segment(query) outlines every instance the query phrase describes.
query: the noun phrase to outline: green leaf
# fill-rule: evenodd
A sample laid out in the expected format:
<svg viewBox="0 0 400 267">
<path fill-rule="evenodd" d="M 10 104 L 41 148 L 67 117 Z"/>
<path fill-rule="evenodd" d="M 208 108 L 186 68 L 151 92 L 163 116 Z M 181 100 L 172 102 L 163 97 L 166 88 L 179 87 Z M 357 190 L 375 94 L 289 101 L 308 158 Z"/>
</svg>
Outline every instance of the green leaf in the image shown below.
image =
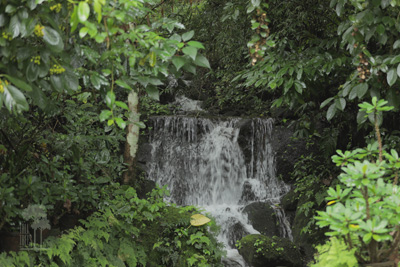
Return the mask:
<svg viewBox="0 0 400 267">
<path fill-rule="evenodd" d="M 176 57 L 172 58 L 172 61 L 174 65 L 177 69 L 178 70 L 186 63 L 186 59 L 184 57 L 178 56 L 174 56 Z"/>
<path fill-rule="evenodd" d="M 19 88 L 23 90 L 28 92 L 32 91 L 32 87 L 30 85 L 23 81 L 19 79 L 12 76 L 11 76 L 4 74 L 3 76 L 7 78 L 10 82 Z"/>
<path fill-rule="evenodd" d="M 116 97 L 114 93 L 115 92 L 109 91 L 108 91 L 106 96 L 106 100 L 105 98 L 107 106 L 111 109 L 113 106 L 115 102 Z"/>
<path fill-rule="evenodd" d="M 346 105 L 346 100 L 343 98 L 338 98 L 340 99 L 336 99 L 335 102 L 336 108 L 342 111 L 345 109 Z"/>
<path fill-rule="evenodd" d="M 88 18 L 90 14 L 90 7 L 88 3 L 86 2 L 81 1 L 79 4 L 78 8 L 77 13 L 78 18 L 81 23 L 85 22 Z"/>
<path fill-rule="evenodd" d="M 202 43 L 195 41 L 189 41 L 187 44 L 190 46 L 195 47 L 199 49 L 205 49 L 205 48 Z"/>
<path fill-rule="evenodd" d="M 50 81 L 52 85 L 55 90 L 61 93 L 63 93 L 64 89 L 63 81 L 62 80 L 61 75 L 53 75 L 51 76 L 50 77 Z"/>
<path fill-rule="evenodd" d="M 120 79 L 119 79 L 115 81 L 115 83 L 123 88 L 127 89 L 132 90 L 131 86 L 130 86 L 124 81 Z"/>
<path fill-rule="evenodd" d="M 79 32 L 79 34 L 80 38 L 84 38 L 88 32 L 89 29 L 86 27 L 82 27 Z"/>
<path fill-rule="evenodd" d="M 94 11 L 97 13 L 97 17 L 98 23 L 100 23 L 102 18 L 102 5 L 99 0 L 95 0 L 93 4 Z"/>
<path fill-rule="evenodd" d="M 127 107 L 126 103 L 119 101 L 117 101 L 115 102 L 116 106 L 117 106 L 126 110 L 129 110 L 128 105 Z"/>
<path fill-rule="evenodd" d="M 197 65 L 201 67 L 203 67 L 211 69 L 209 62 L 203 55 L 200 55 L 198 54 L 195 61 L 193 62 Z"/>
<path fill-rule="evenodd" d="M 64 89 L 68 91 L 77 91 L 79 87 L 79 77 L 71 71 L 68 70 L 64 72 L 63 79 L 62 79 L 63 81 Z"/>
<path fill-rule="evenodd" d="M 154 67 L 156 64 L 156 53 L 153 51 L 149 53 L 149 62 L 151 67 Z"/>
<path fill-rule="evenodd" d="M 188 32 L 187 32 L 183 34 L 182 35 L 182 40 L 185 42 L 191 39 L 194 35 L 194 31 L 193 30 Z"/>
<path fill-rule="evenodd" d="M 197 53 L 197 48 L 189 46 L 185 47 L 182 50 L 183 53 L 189 56 L 194 60 L 196 59 Z"/>
<path fill-rule="evenodd" d="M 157 87 L 153 86 L 148 86 L 147 88 L 146 86 L 146 91 L 149 97 L 152 99 L 159 101 L 159 89 L 158 91 Z"/>
<path fill-rule="evenodd" d="M 22 111 L 26 111 L 30 108 L 23 93 L 13 86 L 11 85 L 6 85 L 8 86 L 4 86 L 4 93 L 3 91 L 4 97 L 4 103 L 6 107 L 10 112 L 14 109 L 18 112 Z"/>
<path fill-rule="evenodd" d="M 393 68 L 389 70 L 387 74 L 387 81 L 389 85 L 390 86 L 391 86 L 396 82 L 397 78 L 397 74 L 395 69 Z"/>
<path fill-rule="evenodd" d="M 327 99 L 321 103 L 320 108 L 322 109 L 323 108 L 328 104 L 335 98 L 331 97 Z"/>
<path fill-rule="evenodd" d="M 400 40 L 396 40 L 394 44 L 393 45 L 393 49 L 396 49 L 400 47 Z"/>
<path fill-rule="evenodd" d="M 400 63 L 397 67 L 397 76 L 399 76 L 400 78 Z"/>
<path fill-rule="evenodd" d="M 43 38 L 43 39 L 45 42 L 49 47 L 51 49 L 56 52 L 60 52 L 63 51 L 64 47 L 64 44 L 62 39 L 59 33 L 55 30 L 48 26 L 46 26 L 43 30 L 44 35 Z"/>
<path fill-rule="evenodd" d="M 328 121 L 330 121 L 334 116 L 336 112 L 336 105 L 334 104 L 332 104 L 329 108 L 327 112 L 327 115 L 326 116 Z"/>
<path fill-rule="evenodd" d="M 381 24 L 380 23 L 376 29 L 377 33 L 380 35 L 382 35 L 385 31 L 385 26 Z"/>
<path fill-rule="evenodd" d="M 33 62 L 30 62 L 28 65 L 26 72 L 26 77 L 29 82 L 33 82 L 34 81 L 38 78 L 39 72 L 39 66 Z"/>
<path fill-rule="evenodd" d="M 122 118 L 118 117 L 114 119 L 116 120 L 115 121 L 117 124 L 121 129 L 125 129 L 125 128 L 127 124 Z"/>
<path fill-rule="evenodd" d="M 108 119 L 112 116 L 112 112 L 109 110 L 102 110 L 99 116 L 101 122 L 102 122 Z"/>
<path fill-rule="evenodd" d="M 360 84 L 356 86 L 353 90 L 356 90 L 358 98 L 361 99 L 366 93 L 368 89 L 368 84 L 366 83 L 360 83 Z"/>
<path fill-rule="evenodd" d="M 9 30 L 12 35 L 12 39 L 13 38 L 17 37 L 20 33 L 21 28 L 21 24 L 17 15 L 14 15 L 11 19 L 9 25 Z"/>
<path fill-rule="evenodd" d="M 51 108 L 52 108 L 52 104 L 47 97 L 39 87 L 33 86 L 33 90 L 29 92 L 28 91 L 28 96 L 29 96 L 33 99 L 34 103 L 42 109 L 42 110 L 47 111 Z M 44 80 L 43 82 L 45 82 Z"/>
</svg>

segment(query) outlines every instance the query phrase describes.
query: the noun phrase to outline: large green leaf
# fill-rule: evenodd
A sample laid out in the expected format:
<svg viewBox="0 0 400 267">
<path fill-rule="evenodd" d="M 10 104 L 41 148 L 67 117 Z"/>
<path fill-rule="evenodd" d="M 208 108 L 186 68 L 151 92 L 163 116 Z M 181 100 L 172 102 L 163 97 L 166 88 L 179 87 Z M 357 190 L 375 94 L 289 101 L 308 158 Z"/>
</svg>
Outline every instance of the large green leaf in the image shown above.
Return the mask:
<svg viewBox="0 0 400 267">
<path fill-rule="evenodd" d="M 3 91 L 4 97 L 4 103 L 6 107 L 10 112 L 14 109 L 18 112 L 25 111 L 29 110 L 29 106 L 23 93 L 20 91 L 15 87 L 11 85 L 6 85 L 8 86 L 4 86 L 4 93 Z"/>
<path fill-rule="evenodd" d="M 65 70 L 63 77 L 62 76 L 63 80 L 64 89 L 68 91 L 77 91 L 79 87 L 79 77 L 72 72 L 68 70 L 66 72 Z"/>
<path fill-rule="evenodd" d="M 4 74 L 3 76 L 7 78 L 10 82 L 19 88 L 27 92 L 32 91 L 32 87 L 30 85 L 23 81 L 18 78 L 8 75 Z"/>
<path fill-rule="evenodd" d="M 189 41 L 187 44 L 190 46 L 195 47 L 199 49 L 205 49 L 205 48 L 202 43 L 195 41 Z"/>
<path fill-rule="evenodd" d="M 87 20 L 90 14 L 90 8 L 88 3 L 81 1 L 78 6 L 77 14 L 78 16 L 79 21 L 83 23 L 84 22 Z"/>
<path fill-rule="evenodd" d="M 38 78 L 39 72 L 39 66 L 33 62 L 30 62 L 28 65 L 26 72 L 26 77 L 29 82 L 33 82 L 34 81 Z"/>
<path fill-rule="evenodd" d="M 50 104 L 50 102 L 46 96 L 41 89 L 35 86 L 33 86 L 33 90 L 28 93 L 28 97 L 29 96 L 33 99 L 34 103 L 38 106 L 43 110 L 47 110 Z"/>
<path fill-rule="evenodd" d="M 62 93 L 64 90 L 64 83 L 62 79 L 61 75 L 54 75 L 50 76 L 50 81 L 54 89 L 58 92 Z"/>
<path fill-rule="evenodd" d="M 9 25 L 9 31 L 12 35 L 12 38 L 14 38 L 18 36 L 20 34 L 21 24 L 19 20 L 18 15 L 14 15 L 11 19 Z"/>
<path fill-rule="evenodd" d="M 186 55 L 190 56 L 193 60 L 195 60 L 197 55 L 197 48 L 189 46 L 182 48 L 182 52 Z"/>
<path fill-rule="evenodd" d="M 179 56 L 175 56 L 172 60 L 172 61 L 174 65 L 177 69 L 178 70 L 186 63 L 186 59 L 183 57 Z"/>
<path fill-rule="evenodd" d="M 395 69 L 393 68 L 389 70 L 387 74 L 387 84 L 388 82 L 389 86 L 391 86 L 396 82 L 397 78 L 397 74 Z"/>
<path fill-rule="evenodd" d="M 358 98 L 360 99 L 365 95 L 368 90 L 368 84 L 366 83 L 360 83 L 360 84 L 356 86 L 353 90 L 356 90 Z"/>
<path fill-rule="evenodd" d="M 201 67 L 203 67 L 211 69 L 209 62 L 203 55 L 197 55 L 196 60 L 193 62 L 197 65 Z"/>
<path fill-rule="evenodd" d="M 51 49 L 56 52 L 61 52 L 64 48 L 64 46 L 63 41 L 59 33 L 55 30 L 48 26 L 46 26 L 43 30 L 44 35 L 43 38 L 43 39 L 50 49 Z"/>
<path fill-rule="evenodd" d="M 330 121 L 334 116 L 336 112 L 336 107 L 335 103 L 331 105 L 328 109 L 327 114 L 326 116 L 328 121 Z"/>
<path fill-rule="evenodd" d="M 159 101 L 159 89 L 158 91 L 157 87 L 153 86 L 148 86 L 147 88 L 146 86 L 146 91 L 149 97 L 155 100 Z"/>
<path fill-rule="evenodd" d="M 190 31 L 188 32 L 187 32 L 183 34 L 182 35 L 182 40 L 185 42 L 191 39 L 194 35 L 194 31 Z"/>
<path fill-rule="evenodd" d="M 339 98 L 335 100 L 335 102 L 336 108 L 342 111 L 345 109 L 346 105 L 346 100 L 343 98 Z"/>
</svg>

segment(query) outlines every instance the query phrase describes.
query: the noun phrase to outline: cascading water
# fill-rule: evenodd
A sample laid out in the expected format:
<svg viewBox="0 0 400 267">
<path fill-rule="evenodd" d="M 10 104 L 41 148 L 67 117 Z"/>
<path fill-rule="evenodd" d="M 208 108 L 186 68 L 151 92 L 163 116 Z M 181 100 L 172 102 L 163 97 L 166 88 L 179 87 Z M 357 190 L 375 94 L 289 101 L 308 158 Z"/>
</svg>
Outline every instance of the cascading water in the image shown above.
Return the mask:
<svg viewBox="0 0 400 267">
<path fill-rule="evenodd" d="M 235 248 L 235 242 L 248 234 L 259 233 L 249 223 L 246 215 L 241 212 L 245 206 L 254 201 L 268 202 L 275 209 L 281 225 L 281 236 L 291 238 L 290 228 L 283 213 L 277 206 L 282 195 L 288 192 L 289 187 L 275 178 L 274 158 L 270 141 L 273 119 L 261 119 L 243 120 L 239 119 L 219 120 L 200 118 L 176 116 L 172 117 L 153 117 L 150 141 L 152 148 L 151 160 L 147 169 L 149 177 L 161 185 L 167 185 L 171 193 L 169 201 L 182 205 L 196 205 L 202 207 L 213 216 L 221 227 L 219 238 L 226 246 L 228 253 L 225 266 L 247 266 Z M 244 121 L 246 125 L 246 133 L 241 133 Z"/>
</svg>

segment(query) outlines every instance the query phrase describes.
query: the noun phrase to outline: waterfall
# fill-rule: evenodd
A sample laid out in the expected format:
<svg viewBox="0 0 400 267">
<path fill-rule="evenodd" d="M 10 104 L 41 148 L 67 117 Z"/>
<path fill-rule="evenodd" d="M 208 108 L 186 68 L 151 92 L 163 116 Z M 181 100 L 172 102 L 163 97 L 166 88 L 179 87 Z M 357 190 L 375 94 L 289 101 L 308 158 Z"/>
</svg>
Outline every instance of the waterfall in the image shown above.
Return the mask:
<svg viewBox="0 0 400 267">
<path fill-rule="evenodd" d="M 290 190 L 288 186 L 275 177 L 274 156 L 270 140 L 273 127 L 273 119 L 213 119 L 177 116 L 162 116 L 150 118 L 151 129 L 149 138 L 152 148 L 150 161 L 147 167 L 148 176 L 161 185 L 167 185 L 171 193 L 167 200 L 180 205 L 194 205 L 202 207 L 213 216 L 221 227 L 221 231 L 218 238 L 225 244 L 230 262 L 227 266 L 246 266 L 243 260 L 235 248 L 235 241 L 248 234 L 260 233 L 249 224 L 247 216 L 242 211 L 247 204 L 257 201 L 268 202 L 275 210 L 281 226 L 280 232 L 282 237 L 291 238 L 290 227 L 283 212 L 279 207 L 280 198 Z"/>
</svg>

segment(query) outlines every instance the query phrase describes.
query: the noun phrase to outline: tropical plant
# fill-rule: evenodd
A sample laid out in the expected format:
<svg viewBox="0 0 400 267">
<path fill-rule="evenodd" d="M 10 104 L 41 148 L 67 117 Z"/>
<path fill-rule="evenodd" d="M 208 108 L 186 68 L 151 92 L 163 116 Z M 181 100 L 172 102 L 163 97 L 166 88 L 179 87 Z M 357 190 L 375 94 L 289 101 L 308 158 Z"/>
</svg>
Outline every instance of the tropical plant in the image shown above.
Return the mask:
<svg viewBox="0 0 400 267">
<path fill-rule="evenodd" d="M 363 102 L 360 106 L 360 112 L 364 112 L 374 126 L 377 141 L 366 148 L 343 152 L 338 150 L 338 155 L 332 157 L 333 161 L 341 168 L 342 172 L 338 178 L 344 186 L 338 185 L 328 190 L 327 205 L 326 211 L 319 211 L 316 217 L 318 225 L 322 227 L 328 226 L 330 231 L 325 234 L 329 236 L 334 236 L 345 242 L 348 250 L 355 250 L 355 255 L 359 263 L 374 263 L 399 259 L 400 231 L 399 225 L 400 213 L 398 208 L 400 204 L 400 193 L 398 183 L 398 174 L 400 167 L 400 160 L 397 152 L 392 149 L 389 154 L 383 148 L 379 126 L 382 121 L 382 111 L 393 110 L 392 106 L 385 106 L 389 102 L 374 97 L 371 103 Z"/>
</svg>

